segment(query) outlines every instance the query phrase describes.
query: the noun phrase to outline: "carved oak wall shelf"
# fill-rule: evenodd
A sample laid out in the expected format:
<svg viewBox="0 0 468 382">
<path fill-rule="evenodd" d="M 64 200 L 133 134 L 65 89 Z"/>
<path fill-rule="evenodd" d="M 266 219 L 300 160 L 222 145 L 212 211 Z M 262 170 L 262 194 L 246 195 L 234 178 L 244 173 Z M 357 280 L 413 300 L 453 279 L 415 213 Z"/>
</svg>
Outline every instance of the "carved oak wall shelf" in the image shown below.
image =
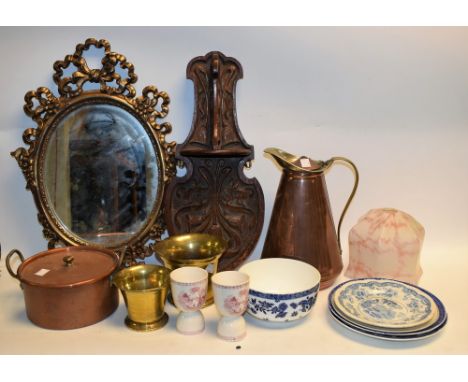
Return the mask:
<svg viewBox="0 0 468 382">
<path fill-rule="evenodd" d="M 194 82 L 195 96 L 195 106 L 192 127 L 188 137 L 184 143 L 176 146 L 176 158 L 180 166 L 185 166 L 188 172 L 182 177 L 174 177 L 167 190 L 165 198 L 165 214 L 168 230 L 171 235 L 192 232 L 203 232 L 222 236 L 228 243 L 228 250 L 220 259 L 219 270 L 235 269 L 250 255 L 258 240 L 262 229 L 264 217 L 264 197 L 259 182 L 254 178 L 247 178 L 244 173 L 244 168 L 249 167 L 254 157 L 254 148 L 244 140 L 237 123 L 235 103 L 235 88 L 237 81 L 243 77 L 242 67 L 236 59 L 226 56 L 220 52 L 215 51 L 191 60 L 187 68 L 187 77 Z"/>
</svg>

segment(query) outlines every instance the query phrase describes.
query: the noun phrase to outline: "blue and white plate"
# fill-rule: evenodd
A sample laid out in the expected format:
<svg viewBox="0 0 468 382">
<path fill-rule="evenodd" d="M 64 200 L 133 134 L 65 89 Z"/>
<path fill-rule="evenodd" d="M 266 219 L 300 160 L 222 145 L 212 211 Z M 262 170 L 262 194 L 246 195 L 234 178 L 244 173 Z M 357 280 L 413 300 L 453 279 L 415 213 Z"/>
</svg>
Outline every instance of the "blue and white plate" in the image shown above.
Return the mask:
<svg viewBox="0 0 468 382">
<path fill-rule="evenodd" d="M 415 333 L 403 335 L 398 333 L 382 333 L 374 332 L 350 325 L 348 322 L 343 321 L 341 317 L 336 315 L 336 313 L 331 312 L 332 317 L 339 323 L 343 326 L 352 331 L 361 334 L 371 337 L 381 339 L 395 341 L 412 341 L 426 338 L 432 336 L 436 334 L 444 327 L 448 320 L 441 322 L 440 326 L 429 331 L 425 331 L 424 333 Z"/>
<path fill-rule="evenodd" d="M 343 317 L 360 325 L 384 328 L 405 329 L 420 327 L 429 323 L 435 316 L 438 310 L 434 301 L 426 292 L 415 286 L 395 280 L 385 279 L 368 278 L 348 281 L 335 288 L 333 292 L 333 302 L 335 310 Z"/>
<path fill-rule="evenodd" d="M 388 340 L 403 341 L 416 340 L 426 338 L 435 334 L 441 330 L 446 325 L 448 317 L 443 303 L 435 296 L 422 288 L 413 286 L 430 297 L 436 307 L 436 315 L 429 324 L 419 328 L 397 331 L 390 329 L 386 331 L 384 328 L 374 328 L 363 325 L 361 325 L 349 320 L 336 310 L 333 303 L 334 294 L 339 287 L 350 282 L 346 282 L 334 288 L 329 295 L 329 309 L 330 313 L 334 319 L 349 330 L 372 337 Z"/>
</svg>

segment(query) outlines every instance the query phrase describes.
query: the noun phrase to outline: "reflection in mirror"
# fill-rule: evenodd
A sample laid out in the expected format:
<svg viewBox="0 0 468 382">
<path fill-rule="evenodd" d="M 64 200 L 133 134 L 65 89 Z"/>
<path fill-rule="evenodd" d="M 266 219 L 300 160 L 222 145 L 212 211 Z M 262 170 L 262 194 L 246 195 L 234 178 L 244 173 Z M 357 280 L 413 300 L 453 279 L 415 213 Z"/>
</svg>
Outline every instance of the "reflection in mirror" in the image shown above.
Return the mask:
<svg viewBox="0 0 468 382">
<path fill-rule="evenodd" d="M 106 104 L 84 104 L 70 112 L 57 122 L 57 126 L 51 134 L 46 150 L 44 166 L 44 181 L 48 202 L 58 218 L 67 229 L 81 238 L 92 243 L 107 246 L 117 246 L 127 241 L 144 226 L 158 198 L 160 170 L 152 142 L 140 121 L 124 109 L 116 105 Z"/>
</svg>

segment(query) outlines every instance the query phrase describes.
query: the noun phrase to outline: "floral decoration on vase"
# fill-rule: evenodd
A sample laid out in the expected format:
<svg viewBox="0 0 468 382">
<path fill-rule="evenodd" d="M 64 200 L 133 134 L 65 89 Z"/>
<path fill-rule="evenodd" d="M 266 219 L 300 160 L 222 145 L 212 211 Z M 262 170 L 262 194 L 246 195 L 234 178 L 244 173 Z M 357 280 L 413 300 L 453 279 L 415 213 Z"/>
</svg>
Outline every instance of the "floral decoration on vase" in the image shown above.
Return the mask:
<svg viewBox="0 0 468 382">
<path fill-rule="evenodd" d="M 177 297 L 179 303 L 184 309 L 189 310 L 197 310 L 201 308 L 205 301 L 206 297 L 206 289 L 198 286 L 194 286 L 190 290 L 181 292 Z"/>
<path fill-rule="evenodd" d="M 246 310 L 248 299 L 248 290 L 246 289 L 242 289 L 236 296 L 232 295 L 227 296 L 224 301 L 224 306 L 227 310 L 229 312 L 232 314 L 238 314 L 243 312 Z"/>
</svg>

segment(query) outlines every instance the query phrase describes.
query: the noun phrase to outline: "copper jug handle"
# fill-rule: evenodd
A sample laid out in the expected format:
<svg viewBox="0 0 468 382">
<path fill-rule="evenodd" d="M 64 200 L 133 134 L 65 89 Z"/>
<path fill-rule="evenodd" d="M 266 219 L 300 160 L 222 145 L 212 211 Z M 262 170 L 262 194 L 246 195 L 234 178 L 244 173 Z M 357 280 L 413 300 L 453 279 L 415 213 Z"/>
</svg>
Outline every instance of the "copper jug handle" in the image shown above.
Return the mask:
<svg viewBox="0 0 468 382">
<path fill-rule="evenodd" d="M 341 244 L 340 235 L 341 227 L 343 219 L 355 195 L 358 186 L 359 180 L 359 173 L 357 168 L 352 161 L 346 158 L 342 157 L 333 157 L 325 162 L 323 167 L 326 169 L 332 166 L 336 162 L 343 162 L 349 166 L 353 171 L 355 179 L 354 185 L 351 193 L 346 203 L 342 213 L 339 220 L 337 231 L 337 236 L 340 253 L 342 253 L 342 248 Z"/>
</svg>

